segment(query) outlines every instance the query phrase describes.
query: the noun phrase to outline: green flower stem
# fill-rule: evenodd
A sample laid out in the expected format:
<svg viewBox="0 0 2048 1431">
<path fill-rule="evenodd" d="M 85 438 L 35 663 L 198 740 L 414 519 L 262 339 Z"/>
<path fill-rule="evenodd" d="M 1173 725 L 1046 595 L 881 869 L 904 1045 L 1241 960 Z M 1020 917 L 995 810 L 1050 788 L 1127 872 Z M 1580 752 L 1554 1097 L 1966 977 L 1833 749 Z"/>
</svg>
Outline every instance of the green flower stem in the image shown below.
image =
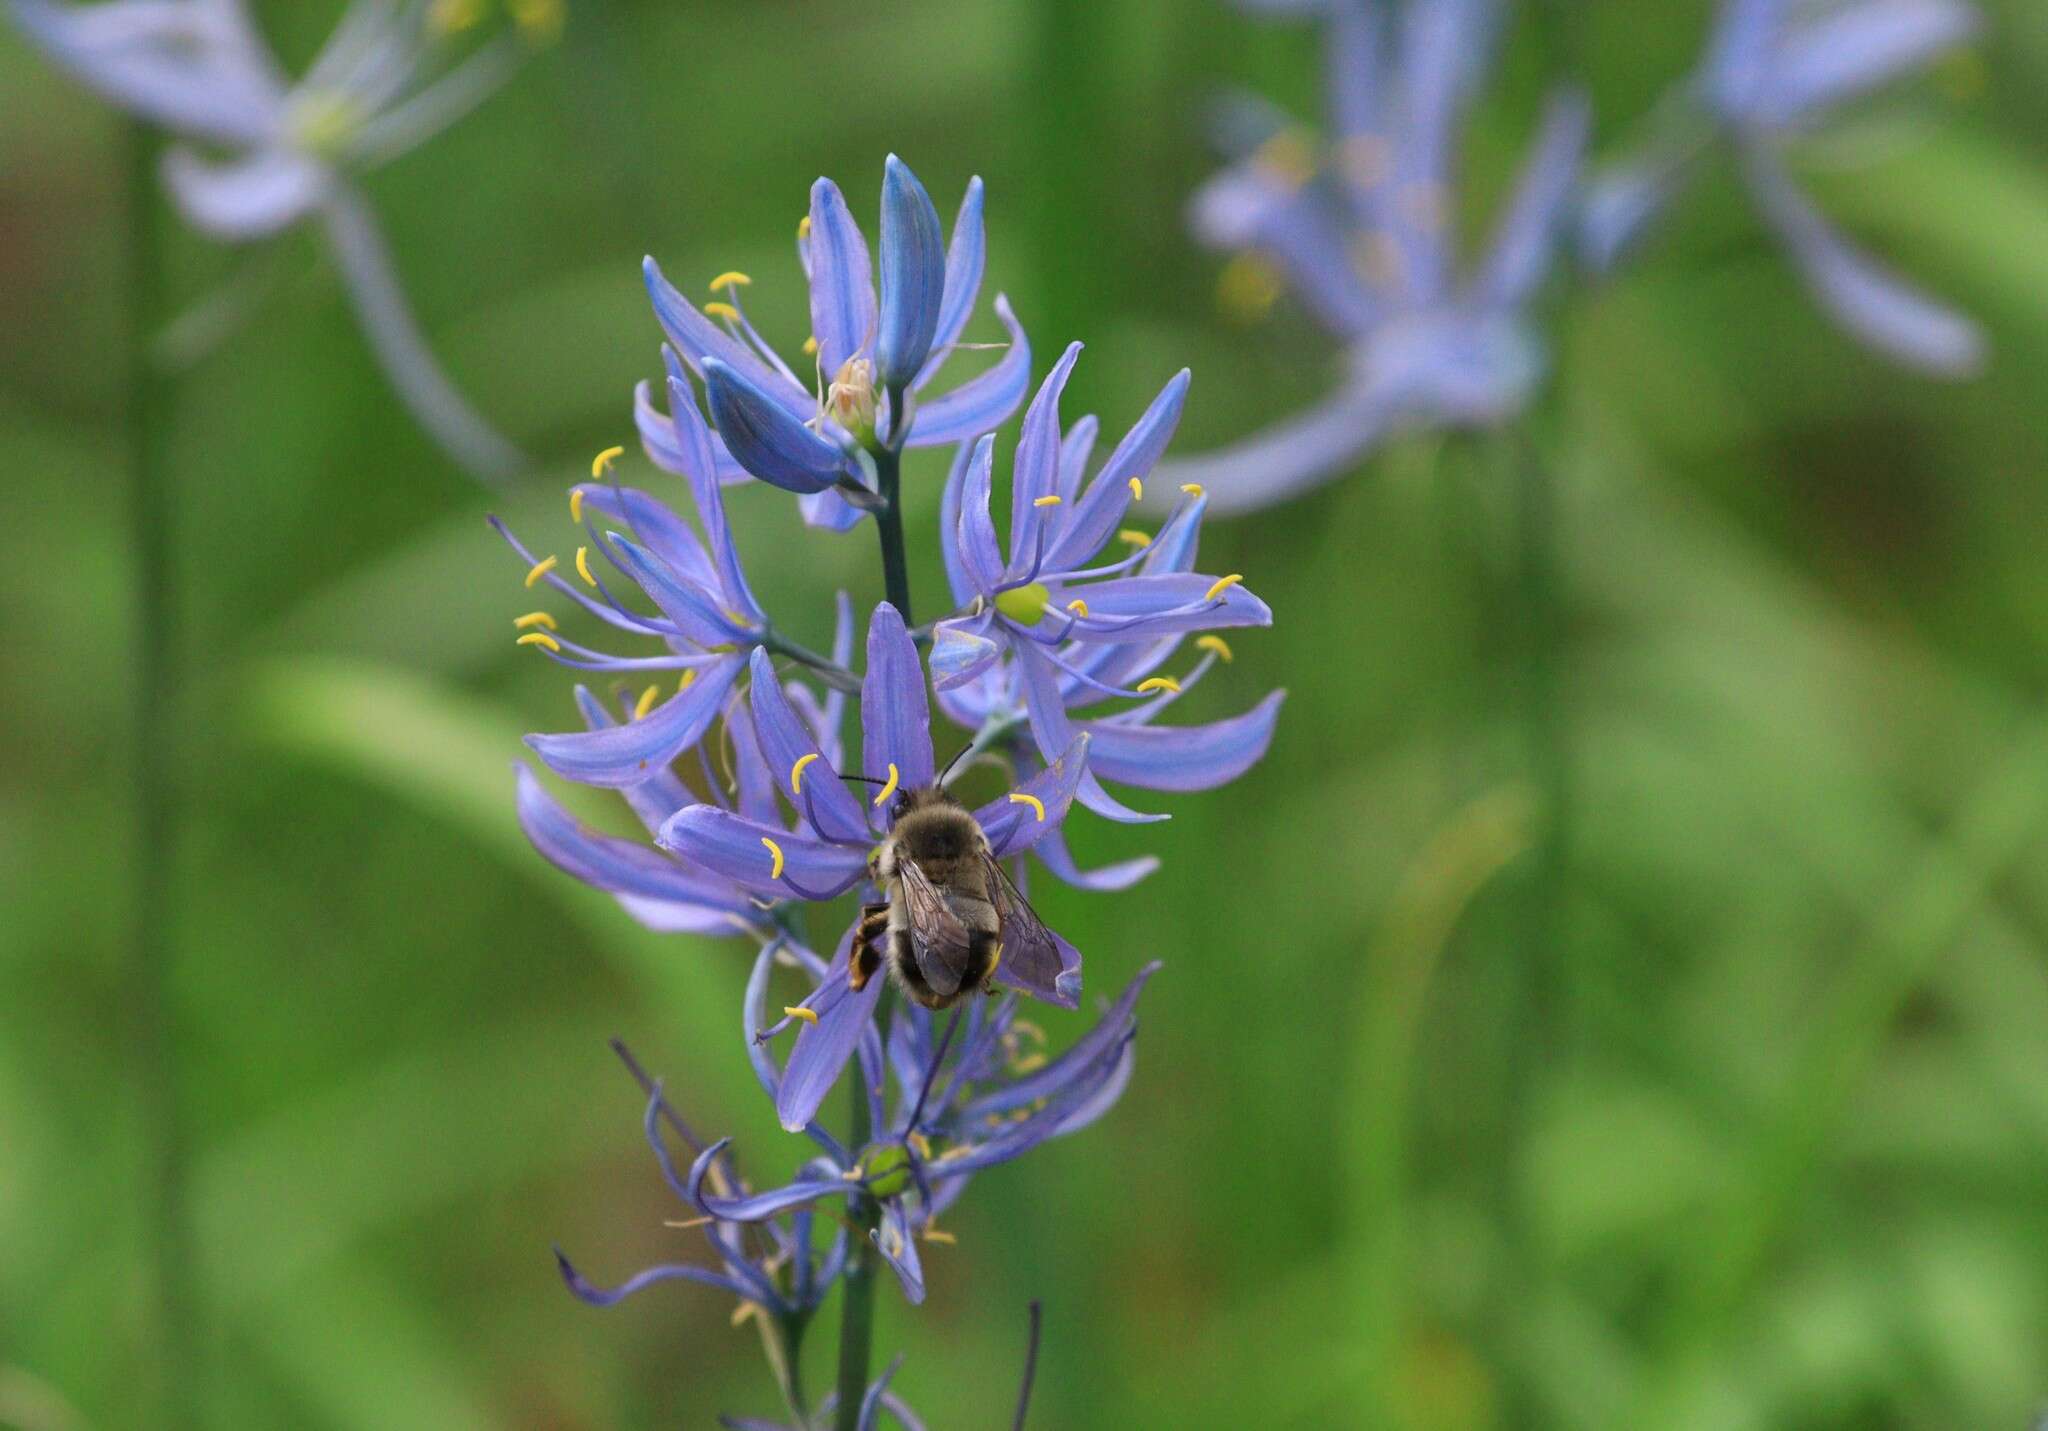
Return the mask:
<svg viewBox="0 0 2048 1431">
<path fill-rule="evenodd" d="M 874 515 L 879 539 L 886 598 L 896 609 L 907 627 L 913 624 L 899 490 L 900 484 L 900 447 L 882 445 L 872 450 L 881 505 Z"/>
<path fill-rule="evenodd" d="M 860 1404 L 867 1390 L 872 1353 L 874 1290 L 880 1259 L 872 1234 L 879 1225 L 879 1208 L 872 1198 L 858 1194 L 848 1199 L 856 1234 L 843 1277 L 842 1310 L 835 1421 L 836 1431 L 858 1431 Z M 848 1084 L 851 1096 L 848 1150 L 857 1157 L 873 1136 L 865 1074 L 857 1051 L 851 1062 Z M 875 1019 L 886 1045 L 894 989 L 886 985 L 878 998 Z"/>
</svg>

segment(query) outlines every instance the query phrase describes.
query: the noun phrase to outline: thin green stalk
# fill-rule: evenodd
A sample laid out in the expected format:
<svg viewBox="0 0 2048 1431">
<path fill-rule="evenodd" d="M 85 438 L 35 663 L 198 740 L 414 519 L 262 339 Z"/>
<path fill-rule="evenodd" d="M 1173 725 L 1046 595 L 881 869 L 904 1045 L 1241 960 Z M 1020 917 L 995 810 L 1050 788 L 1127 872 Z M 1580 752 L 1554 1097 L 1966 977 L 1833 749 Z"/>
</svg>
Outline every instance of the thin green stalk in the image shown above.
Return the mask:
<svg viewBox="0 0 2048 1431">
<path fill-rule="evenodd" d="M 127 135 L 129 360 L 128 383 L 132 542 L 135 561 L 132 737 L 134 741 L 135 883 L 130 956 L 136 1060 L 148 1142 L 148 1223 L 153 1257 L 163 1425 L 175 1428 L 195 1426 L 195 1316 L 184 1187 L 185 1165 L 169 1013 L 171 974 L 171 858 L 175 823 L 172 758 L 181 746 L 173 723 L 178 707 L 166 421 L 170 394 L 152 349 L 166 312 L 157 173 L 162 141 L 146 124 L 130 124 Z"/>
<path fill-rule="evenodd" d="M 908 627 L 913 621 L 900 499 L 900 449 L 884 445 L 872 450 L 881 505 L 874 516 L 879 539 L 886 597 Z"/>
<path fill-rule="evenodd" d="M 860 1404 L 867 1390 L 872 1354 L 872 1329 L 875 1285 L 880 1259 L 872 1234 L 879 1225 L 879 1207 L 871 1197 L 856 1195 L 849 1198 L 849 1211 L 857 1231 L 842 1280 L 842 1315 L 837 1376 L 836 1431 L 858 1431 Z M 857 1054 L 851 1062 L 848 1083 L 850 1094 L 849 1149 L 856 1157 L 874 1136 L 868 1102 L 867 1075 Z M 876 1004 L 876 1024 L 886 1043 L 893 990 L 886 984 Z"/>
</svg>

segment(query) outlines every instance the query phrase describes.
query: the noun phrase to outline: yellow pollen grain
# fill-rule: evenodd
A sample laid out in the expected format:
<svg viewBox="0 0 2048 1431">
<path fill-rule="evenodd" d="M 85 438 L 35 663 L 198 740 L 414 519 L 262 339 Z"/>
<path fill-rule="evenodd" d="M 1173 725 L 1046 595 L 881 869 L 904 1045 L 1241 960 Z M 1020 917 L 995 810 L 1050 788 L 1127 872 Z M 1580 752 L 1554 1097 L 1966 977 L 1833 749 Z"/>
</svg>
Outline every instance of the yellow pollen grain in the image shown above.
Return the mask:
<svg viewBox="0 0 2048 1431">
<path fill-rule="evenodd" d="M 575 559 L 575 566 L 578 573 L 587 584 L 595 588 L 598 583 L 588 567 L 588 547 L 579 545 Z"/>
<path fill-rule="evenodd" d="M 1151 536 L 1141 531 L 1133 529 L 1124 529 L 1117 532 L 1117 539 L 1135 548 L 1141 549 L 1150 545 L 1152 540 Z"/>
<path fill-rule="evenodd" d="M 515 629 L 526 630 L 533 627 L 543 627 L 550 631 L 557 630 L 557 623 L 550 613 L 543 611 L 533 611 L 520 616 L 514 619 Z"/>
<path fill-rule="evenodd" d="M 594 479 L 603 477 L 618 458 L 624 455 L 625 449 L 623 445 L 615 445 L 602 450 L 592 459 L 591 474 Z"/>
<path fill-rule="evenodd" d="M 898 766 L 892 761 L 887 767 L 888 775 L 887 781 L 872 803 L 875 808 L 880 808 L 897 789 L 900 777 Z"/>
<path fill-rule="evenodd" d="M 1128 484 L 1134 501 L 1143 501 L 1143 486 L 1140 478 L 1134 476 L 1128 479 Z"/>
<path fill-rule="evenodd" d="M 559 652 L 561 648 L 559 642 L 551 635 L 544 631 L 530 631 L 516 638 L 516 644 L 541 646 L 550 651 Z"/>
<path fill-rule="evenodd" d="M 1235 322 L 1246 325 L 1256 323 L 1267 317 L 1283 290 L 1282 278 L 1272 264 L 1257 253 L 1243 253 L 1232 258 L 1217 276 L 1216 301 L 1226 316 Z"/>
<path fill-rule="evenodd" d="M 1274 134 L 1256 151 L 1255 162 L 1267 173 L 1289 188 L 1297 188 L 1313 177 L 1315 170 L 1314 148 L 1302 130 L 1290 128 Z"/>
<path fill-rule="evenodd" d="M 685 691 L 693 684 L 697 677 L 697 672 L 695 668 L 684 669 L 678 684 L 678 693 Z"/>
<path fill-rule="evenodd" d="M 906 1135 L 906 1141 L 919 1157 L 928 1160 L 932 1158 L 932 1150 L 929 1140 L 923 1133 L 913 1130 Z"/>
<path fill-rule="evenodd" d="M 1138 693 L 1142 694 L 1158 691 L 1178 693 L 1181 688 L 1177 680 L 1169 677 L 1155 676 L 1141 681 L 1135 688 Z"/>
<path fill-rule="evenodd" d="M 1067 603 L 1067 609 L 1079 617 L 1086 618 L 1089 614 L 1089 609 L 1085 600 L 1080 598 L 1074 598 Z"/>
<path fill-rule="evenodd" d="M 800 218 L 797 228 L 797 236 L 799 240 L 807 239 L 811 230 L 811 218 L 806 215 Z"/>
<path fill-rule="evenodd" d="M 802 755 L 793 763 L 790 773 L 790 782 L 793 796 L 801 796 L 801 779 L 804 769 L 812 762 L 820 759 L 820 754 L 814 751 Z"/>
<path fill-rule="evenodd" d="M 1012 792 L 1007 798 L 1010 803 L 1023 804 L 1030 806 L 1034 812 L 1037 821 L 1042 823 L 1046 817 L 1044 804 L 1039 798 L 1022 792 Z"/>
<path fill-rule="evenodd" d="M 1216 601 L 1224 591 L 1233 586 L 1240 584 L 1243 579 L 1241 574 L 1230 574 L 1219 578 L 1205 593 L 1204 601 Z"/>
<path fill-rule="evenodd" d="M 1199 637 L 1194 644 L 1200 649 L 1205 649 L 1213 652 L 1227 664 L 1234 660 L 1233 650 L 1224 639 L 1212 634 Z"/>
<path fill-rule="evenodd" d="M 736 1308 L 731 1318 L 731 1325 L 736 1328 L 740 1326 L 750 1318 L 758 1314 L 759 1310 L 758 1304 L 750 1301 L 742 1301 Z"/>
<path fill-rule="evenodd" d="M 558 558 L 553 554 L 532 565 L 524 580 L 524 585 L 530 589 L 544 576 L 555 569 L 558 564 Z"/>
<path fill-rule="evenodd" d="M 1039 1053 L 1031 1053 L 1014 1060 L 1009 1066 L 1009 1072 L 1017 1076 L 1025 1076 L 1046 1066 L 1049 1060 L 1046 1055 Z"/>
<path fill-rule="evenodd" d="M 1058 495 L 1054 494 L 1034 499 L 1033 506 L 1039 508 L 1049 508 L 1061 505 L 1063 499 Z"/>
<path fill-rule="evenodd" d="M 772 856 L 771 879 L 781 879 L 785 861 L 782 849 L 778 843 L 771 838 L 764 836 L 759 840 Z"/>
<path fill-rule="evenodd" d="M 930 1243 L 937 1243 L 945 1245 L 957 1245 L 957 1239 L 955 1235 L 934 1227 L 928 1227 L 922 1234 L 924 1240 Z"/>
<path fill-rule="evenodd" d="M 1200 483 L 1184 483 L 1179 487 L 1182 492 L 1192 497 L 1199 498 L 1205 495 L 1205 489 Z"/>
<path fill-rule="evenodd" d="M 819 1015 L 812 1009 L 801 1006 L 785 1006 L 783 1011 L 786 1016 L 796 1019 L 815 1027 L 819 1022 Z"/>
<path fill-rule="evenodd" d="M 815 355 L 819 349 L 818 340 L 814 335 L 806 338 L 801 351 L 806 355 Z"/>
<path fill-rule="evenodd" d="M 732 304 L 721 302 L 711 302 L 703 305 L 703 310 L 707 315 L 723 318 L 729 321 L 737 322 L 740 316 L 738 311 Z"/>
<path fill-rule="evenodd" d="M 644 719 L 653 708 L 660 694 L 660 687 L 651 684 L 643 692 L 636 703 L 633 714 L 635 719 Z"/>
<path fill-rule="evenodd" d="M 738 271 L 725 271 L 710 281 L 709 290 L 714 293 L 736 286 L 749 286 L 753 280 L 746 274 Z"/>
<path fill-rule="evenodd" d="M 663 1226 L 678 1230 L 688 1230 L 707 1225 L 717 1220 L 709 1215 L 686 1220 L 676 1220 L 664 1219 Z"/>
</svg>

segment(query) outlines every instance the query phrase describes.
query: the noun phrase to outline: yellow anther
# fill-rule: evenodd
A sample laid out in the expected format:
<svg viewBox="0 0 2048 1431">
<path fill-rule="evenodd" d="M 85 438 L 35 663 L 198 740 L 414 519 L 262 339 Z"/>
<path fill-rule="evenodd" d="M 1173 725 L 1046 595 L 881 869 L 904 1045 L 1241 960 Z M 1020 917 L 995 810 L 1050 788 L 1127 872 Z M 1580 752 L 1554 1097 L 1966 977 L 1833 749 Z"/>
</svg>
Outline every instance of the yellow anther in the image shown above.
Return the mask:
<svg viewBox="0 0 2048 1431">
<path fill-rule="evenodd" d="M 709 285 L 709 290 L 715 293 L 731 287 L 750 285 L 752 280 L 747 274 L 737 271 L 727 271 L 714 278 Z"/>
<path fill-rule="evenodd" d="M 588 547 L 579 545 L 575 559 L 575 566 L 578 573 L 587 584 L 595 588 L 598 584 L 588 565 Z"/>
<path fill-rule="evenodd" d="M 810 762 L 820 759 L 818 752 L 809 752 L 799 757 L 791 766 L 790 781 L 793 797 L 801 797 L 801 774 Z"/>
<path fill-rule="evenodd" d="M 1241 574 L 1230 574 L 1219 578 L 1205 593 L 1204 601 L 1212 601 L 1217 599 L 1225 590 L 1240 583 L 1243 579 Z"/>
<path fill-rule="evenodd" d="M 534 611 L 515 618 L 514 623 L 516 629 L 525 630 L 534 627 L 544 627 L 550 631 L 557 629 L 557 623 L 550 613 L 543 611 Z"/>
<path fill-rule="evenodd" d="M 1143 486 L 1140 478 L 1134 476 L 1128 479 L 1128 483 L 1134 501 L 1143 501 Z"/>
<path fill-rule="evenodd" d="M 697 670 L 693 668 L 688 668 L 683 671 L 678 684 L 678 693 L 685 691 L 693 684 L 697 677 Z"/>
<path fill-rule="evenodd" d="M 807 356 L 817 354 L 819 347 L 818 341 L 815 336 L 807 337 L 802 347 L 802 352 Z"/>
<path fill-rule="evenodd" d="M 740 316 L 738 311 L 733 305 L 722 302 L 711 302 L 703 305 L 703 310 L 707 315 L 723 318 L 729 321 L 737 322 Z"/>
<path fill-rule="evenodd" d="M 946 1245 L 957 1245 L 957 1239 L 955 1235 L 934 1227 L 927 1227 L 922 1235 L 923 1239 L 928 1242 Z"/>
<path fill-rule="evenodd" d="M 811 230 L 811 221 L 809 215 L 800 218 L 797 228 L 797 237 L 801 240 L 807 239 Z"/>
<path fill-rule="evenodd" d="M 913 1130 L 906 1135 L 906 1141 L 919 1157 L 928 1160 L 932 1158 L 932 1149 L 928 1138 L 920 1132 Z"/>
<path fill-rule="evenodd" d="M 429 27 L 440 34 L 453 34 L 471 28 L 482 19 L 484 12 L 483 0 L 436 0 L 429 10 Z"/>
<path fill-rule="evenodd" d="M 708 1225 L 717 1220 L 709 1215 L 686 1220 L 663 1219 L 663 1225 L 668 1228 L 680 1230 L 688 1230 Z"/>
<path fill-rule="evenodd" d="M 1150 545 L 1152 538 L 1146 533 L 1132 529 L 1124 529 L 1117 532 L 1117 539 L 1136 548 L 1141 549 Z"/>
<path fill-rule="evenodd" d="M 1276 133 L 1260 146 L 1254 161 L 1271 176 L 1290 188 L 1298 188 L 1314 176 L 1316 166 L 1313 148 L 1308 135 L 1300 128 L 1287 128 Z"/>
<path fill-rule="evenodd" d="M 986 979 L 993 980 L 995 974 L 1000 965 L 1004 952 L 1004 945 L 999 941 L 995 947 L 987 973 Z"/>
<path fill-rule="evenodd" d="M 1232 649 L 1222 637 L 1211 634 L 1198 637 L 1195 644 L 1198 648 L 1212 651 L 1227 664 L 1234 660 Z"/>
<path fill-rule="evenodd" d="M 1155 676 L 1141 681 L 1135 688 L 1138 693 L 1142 694 L 1158 691 L 1178 693 L 1181 688 L 1177 680 L 1169 677 Z"/>
<path fill-rule="evenodd" d="M 559 642 L 551 635 L 544 631 L 530 631 L 516 638 L 516 644 L 541 646 L 550 651 L 559 652 L 561 648 Z"/>
<path fill-rule="evenodd" d="M 888 779 L 872 803 L 875 808 L 881 808 L 897 789 L 900 777 L 897 765 L 892 761 L 887 767 Z"/>
<path fill-rule="evenodd" d="M 1046 1066 L 1049 1061 L 1046 1055 L 1039 1053 L 1032 1053 L 1021 1057 L 1009 1064 L 1008 1071 L 1015 1076 L 1024 1076 L 1037 1071 Z"/>
<path fill-rule="evenodd" d="M 1048 508 L 1060 505 L 1063 499 L 1058 495 L 1054 494 L 1038 498 L 1033 501 L 1034 507 L 1043 508 Z"/>
<path fill-rule="evenodd" d="M 1012 792 L 1007 798 L 1010 803 L 1029 805 L 1033 809 L 1037 822 L 1042 822 L 1047 818 L 1043 802 L 1037 797 L 1021 792 Z"/>
<path fill-rule="evenodd" d="M 555 569 L 558 564 L 558 558 L 554 555 L 549 555 L 532 566 L 524 580 L 524 585 L 530 589 L 544 576 Z"/>
<path fill-rule="evenodd" d="M 660 687 L 651 684 L 643 692 L 636 703 L 633 714 L 635 719 L 642 719 L 652 710 L 660 694 Z"/>
<path fill-rule="evenodd" d="M 623 445 L 614 445 L 603 450 L 592 459 L 591 474 L 594 479 L 603 477 L 618 458 L 624 455 L 625 449 Z"/>
<path fill-rule="evenodd" d="M 760 1308 L 757 1303 L 750 1301 L 742 1301 L 736 1308 L 731 1318 L 731 1325 L 736 1328 L 758 1313 Z"/>
<path fill-rule="evenodd" d="M 772 858 L 771 879 L 781 879 L 785 861 L 783 852 L 779 844 L 771 838 L 765 836 L 760 838 L 760 843 L 768 850 Z"/>
<path fill-rule="evenodd" d="M 786 1016 L 799 1020 L 815 1027 L 819 1022 L 819 1015 L 812 1009 L 801 1006 L 785 1006 L 783 1011 Z"/>
<path fill-rule="evenodd" d="M 565 0 L 509 0 L 508 8 L 521 31 L 534 43 L 549 43 L 559 37 L 565 21 Z"/>
<path fill-rule="evenodd" d="M 1067 609 L 1079 617 L 1086 618 L 1089 614 L 1089 608 L 1086 601 L 1080 598 L 1074 598 L 1067 603 Z"/>
<path fill-rule="evenodd" d="M 1205 488 L 1200 483 L 1185 483 L 1180 485 L 1180 491 L 1192 497 L 1199 498 L 1205 495 Z"/>
<path fill-rule="evenodd" d="M 1242 253 L 1230 260 L 1218 275 L 1216 295 L 1219 308 L 1232 321 L 1246 325 L 1258 322 L 1266 317 L 1283 291 L 1282 279 L 1273 264 L 1257 253 Z"/>
<path fill-rule="evenodd" d="M 580 525 L 582 521 L 582 512 L 584 495 L 581 486 L 571 488 L 569 496 L 569 507 L 573 523 Z"/>
</svg>

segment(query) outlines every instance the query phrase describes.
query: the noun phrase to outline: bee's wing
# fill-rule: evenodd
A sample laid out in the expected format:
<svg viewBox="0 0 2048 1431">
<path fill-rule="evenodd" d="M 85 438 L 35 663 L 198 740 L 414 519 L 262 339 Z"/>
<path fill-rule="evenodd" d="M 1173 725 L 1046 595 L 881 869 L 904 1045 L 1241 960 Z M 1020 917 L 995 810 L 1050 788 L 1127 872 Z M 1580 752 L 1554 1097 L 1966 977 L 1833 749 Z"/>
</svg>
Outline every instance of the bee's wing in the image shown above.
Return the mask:
<svg viewBox="0 0 2048 1431">
<path fill-rule="evenodd" d="M 898 860 L 897 881 L 909 921 L 911 947 L 922 976 L 934 992 L 945 997 L 957 993 L 965 977 L 970 959 L 970 934 L 914 860 Z"/>
<path fill-rule="evenodd" d="M 1008 967 L 1016 979 L 1029 989 L 1054 989 L 1063 967 L 1058 940 L 1038 917 L 999 861 L 990 856 L 984 858 L 990 895 L 1000 922 L 1001 955 L 999 967 Z"/>
</svg>

